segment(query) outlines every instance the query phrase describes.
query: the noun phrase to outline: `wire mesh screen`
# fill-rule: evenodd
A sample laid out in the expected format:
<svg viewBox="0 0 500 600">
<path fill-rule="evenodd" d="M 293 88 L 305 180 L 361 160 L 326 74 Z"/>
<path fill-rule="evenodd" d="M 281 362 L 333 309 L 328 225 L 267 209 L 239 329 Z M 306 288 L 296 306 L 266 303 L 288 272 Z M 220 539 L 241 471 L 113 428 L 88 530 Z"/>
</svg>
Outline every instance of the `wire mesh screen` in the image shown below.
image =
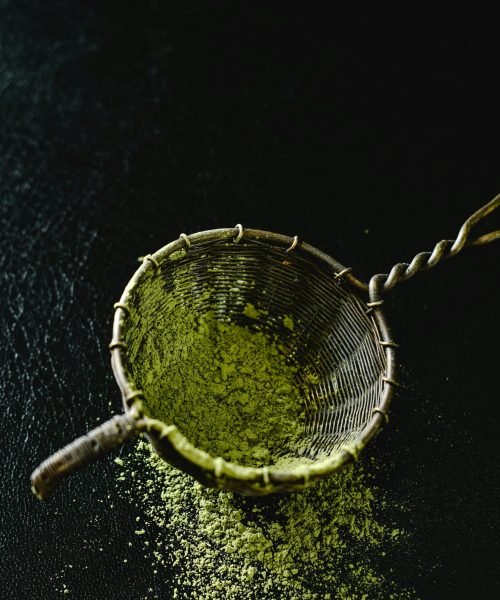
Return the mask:
<svg viewBox="0 0 500 600">
<path fill-rule="evenodd" d="M 354 292 L 334 278 L 335 273 L 331 265 L 299 247 L 291 252 L 262 240 L 244 239 L 238 243 L 228 240 L 207 241 L 194 244 L 186 251 L 175 252 L 160 263 L 160 276 L 145 280 L 135 289 L 131 299 L 132 318 L 127 321 L 124 332 L 128 347 L 125 366 L 131 379 L 144 391 L 145 397 L 161 398 L 164 410 L 151 416 L 178 425 L 176 412 L 181 406 L 168 387 L 172 365 L 168 355 L 174 347 L 182 348 L 174 321 L 178 307 L 201 314 L 212 311 L 218 321 L 234 323 L 278 337 L 289 362 L 297 365 L 296 380 L 302 389 L 308 381 L 314 380 L 303 400 L 305 416 L 300 437 L 281 449 L 281 454 L 297 458 L 315 459 L 337 453 L 343 445 L 355 440 L 370 419 L 381 398 L 386 362 L 374 321 Z M 250 318 L 244 308 L 250 304 L 258 310 Z M 293 327 L 284 326 L 284 317 L 293 321 Z M 183 359 L 188 360 L 196 348 L 190 348 Z M 203 401 L 202 389 L 199 402 Z"/>
</svg>

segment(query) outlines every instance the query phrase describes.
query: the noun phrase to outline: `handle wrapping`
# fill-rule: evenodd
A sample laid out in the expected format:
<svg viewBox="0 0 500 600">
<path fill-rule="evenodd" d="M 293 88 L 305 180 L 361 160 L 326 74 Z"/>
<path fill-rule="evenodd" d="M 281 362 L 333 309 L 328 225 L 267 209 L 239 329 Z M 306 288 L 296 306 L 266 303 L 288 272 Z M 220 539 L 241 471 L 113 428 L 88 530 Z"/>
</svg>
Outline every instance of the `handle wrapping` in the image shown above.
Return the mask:
<svg viewBox="0 0 500 600">
<path fill-rule="evenodd" d="M 31 483 L 33 492 L 41 499 L 45 499 L 53 493 L 65 477 L 96 461 L 119 447 L 129 438 L 134 436 L 138 433 L 136 420 L 125 414 L 115 416 L 101 425 L 75 440 L 55 453 L 40 464 L 31 475 Z"/>
<path fill-rule="evenodd" d="M 369 293 L 371 302 L 379 301 L 383 293 L 393 288 L 397 283 L 405 281 L 421 271 L 427 270 L 433 267 L 443 259 L 453 257 L 468 245 L 482 245 L 500 238 L 500 230 L 485 234 L 473 240 L 469 239 L 472 228 L 489 214 L 500 206 L 500 193 L 484 206 L 478 210 L 465 221 L 458 234 L 456 240 L 443 240 L 437 243 L 432 252 L 422 252 L 416 255 L 410 263 L 398 263 L 391 270 L 389 274 L 378 274 L 373 276 L 369 283 Z"/>
</svg>

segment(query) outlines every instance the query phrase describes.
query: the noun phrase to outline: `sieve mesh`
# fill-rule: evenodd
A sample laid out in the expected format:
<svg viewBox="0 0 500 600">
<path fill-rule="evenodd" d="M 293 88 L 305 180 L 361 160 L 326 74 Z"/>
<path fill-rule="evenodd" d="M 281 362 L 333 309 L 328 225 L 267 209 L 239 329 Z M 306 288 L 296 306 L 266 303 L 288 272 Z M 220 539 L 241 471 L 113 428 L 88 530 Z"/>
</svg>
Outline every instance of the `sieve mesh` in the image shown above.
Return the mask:
<svg viewBox="0 0 500 600">
<path fill-rule="evenodd" d="M 299 249 L 290 254 L 284 248 L 259 240 L 247 239 L 236 244 L 231 240 L 211 240 L 191 246 L 188 252 L 175 252 L 161 262 L 159 276 L 147 279 L 137 288 L 129 301 L 132 316 L 124 328 L 124 336 L 127 343 L 126 366 L 129 377 L 148 395 L 164 395 L 163 382 L 168 381 L 169 375 L 164 356 L 171 339 L 164 335 L 155 336 L 155 323 L 167 320 L 174 307 L 181 306 L 201 314 L 213 311 L 217 319 L 251 327 L 277 335 L 289 360 L 299 366 L 296 376 L 299 387 L 309 391 L 304 399 L 305 419 L 302 434 L 279 452 L 289 457 L 314 459 L 334 455 L 345 445 L 356 440 L 373 415 L 373 410 L 380 402 L 386 363 L 375 322 L 366 312 L 366 307 L 352 291 L 335 278 L 331 265 Z M 256 321 L 245 315 L 244 308 L 249 302 L 259 308 L 259 316 Z M 158 365 L 158 372 L 149 373 L 146 381 L 137 365 Z M 294 326 L 292 330 L 282 324 L 285 314 L 293 319 Z M 176 423 L 175 411 L 166 411 L 172 423 Z M 317 383 L 313 386 L 305 385 L 312 376 Z M 155 360 L 151 360 L 151 352 L 155 353 Z"/>
</svg>

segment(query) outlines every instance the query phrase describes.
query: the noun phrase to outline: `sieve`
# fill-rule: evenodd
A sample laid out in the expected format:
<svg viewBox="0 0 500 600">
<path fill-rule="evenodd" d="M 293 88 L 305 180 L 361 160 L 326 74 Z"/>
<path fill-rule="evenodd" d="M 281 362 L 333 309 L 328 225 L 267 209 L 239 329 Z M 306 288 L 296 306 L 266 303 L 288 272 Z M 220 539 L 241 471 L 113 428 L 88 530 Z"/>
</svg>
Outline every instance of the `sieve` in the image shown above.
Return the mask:
<svg viewBox="0 0 500 600">
<path fill-rule="evenodd" d="M 455 255 L 468 245 L 482 245 L 500 238 L 500 229 L 471 239 L 471 229 L 500 205 L 499 194 L 464 222 L 455 240 L 442 240 L 429 252 L 421 252 L 409 263 L 398 263 L 386 274 L 375 274 L 367 284 L 356 278 L 351 267 L 346 267 L 325 253 L 293 236 L 246 228 L 239 224 L 231 228 L 208 230 L 179 237 L 153 254 L 145 256 L 114 307 L 113 336 L 110 344 L 112 369 L 122 396 L 124 411 L 58 451 L 39 465 L 31 475 L 32 490 L 42 500 L 53 493 L 63 478 L 119 448 L 127 439 L 140 435 L 145 437 L 164 460 L 210 487 L 227 488 L 249 496 L 301 489 L 317 480 L 327 478 L 358 458 L 360 453 L 388 421 L 390 405 L 397 386 L 395 357 L 398 345 L 394 340 L 383 310 L 384 294 L 397 285 Z M 211 310 L 219 320 L 248 326 L 243 309 L 249 302 L 261 309 L 256 328 L 278 336 L 290 360 L 299 366 L 296 375 L 298 385 L 313 373 L 317 380 L 304 399 L 304 421 L 300 438 L 282 450 L 291 459 L 286 468 L 243 466 L 212 455 L 193 445 L 175 424 L 175 416 L 167 423 L 149 416 L 143 408 L 149 387 L 135 377 L 136 365 L 146 359 L 142 350 L 156 315 L 174 305 L 185 306 L 201 315 Z M 295 325 L 292 330 L 282 326 L 283 315 L 292 315 Z M 161 359 L 168 337 L 157 343 L 156 351 Z M 150 380 L 168 377 L 168 372 L 151 372 Z"/>
</svg>

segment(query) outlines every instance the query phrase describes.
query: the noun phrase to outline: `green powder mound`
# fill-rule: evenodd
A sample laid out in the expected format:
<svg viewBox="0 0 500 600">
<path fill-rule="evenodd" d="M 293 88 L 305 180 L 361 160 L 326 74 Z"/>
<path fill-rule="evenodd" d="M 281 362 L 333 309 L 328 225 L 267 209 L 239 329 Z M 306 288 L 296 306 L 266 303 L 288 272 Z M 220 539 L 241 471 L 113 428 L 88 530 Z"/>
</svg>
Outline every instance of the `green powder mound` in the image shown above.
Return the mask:
<svg viewBox="0 0 500 600">
<path fill-rule="evenodd" d="M 155 575 L 154 597 L 205 600 L 239 600 L 246 598 L 296 600 L 336 599 L 347 600 L 395 599 L 402 600 L 416 598 L 414 592 L 397 585 L 390 577 L 390 563 L 383 568 L 380 561 L 388 551 L 398 551 L 406 535 L 401 529 L 377 520 L 373 507 L 385 503 L 376 489 L 368 485 L 360 464 L 349 467 L 337 475 L 302 492 L 258 498 L 240 496 L 231 492 L 206 488 L 187 475 L 171 467 L 157 456 L 148 444 L 141 441 L 120 467 L 120 493 L 128 495 L 135 508 L 140 528 L 130 536 L 131 544 L 142 547 Z"/>
<path fill-rule="evenodd" d="M 145 409 L 147 414 L 168 424 L 174 423 L 192 444 L 213 455 L 247 466 L 258 467 L 275 463 L 295 446 L 304 428 L 303 391 L 296 382 L 297 366 L 288 361 L 283 347 L 277 338 L 269 333 L 231 322 L 220 322 L 212 311 L 202 314 L 180 306 L 173 306 L 168 313 L 168 319 L 158 319 L 153 325 L 149 335 L 143 338 L 138 363 L 146 368 L 133 374 L 137 382 L 145 392 Z M 245 316 L 255 320 L 261 313 L 253 305 L 247 304 L 243 312 Z"/>
</svg>

